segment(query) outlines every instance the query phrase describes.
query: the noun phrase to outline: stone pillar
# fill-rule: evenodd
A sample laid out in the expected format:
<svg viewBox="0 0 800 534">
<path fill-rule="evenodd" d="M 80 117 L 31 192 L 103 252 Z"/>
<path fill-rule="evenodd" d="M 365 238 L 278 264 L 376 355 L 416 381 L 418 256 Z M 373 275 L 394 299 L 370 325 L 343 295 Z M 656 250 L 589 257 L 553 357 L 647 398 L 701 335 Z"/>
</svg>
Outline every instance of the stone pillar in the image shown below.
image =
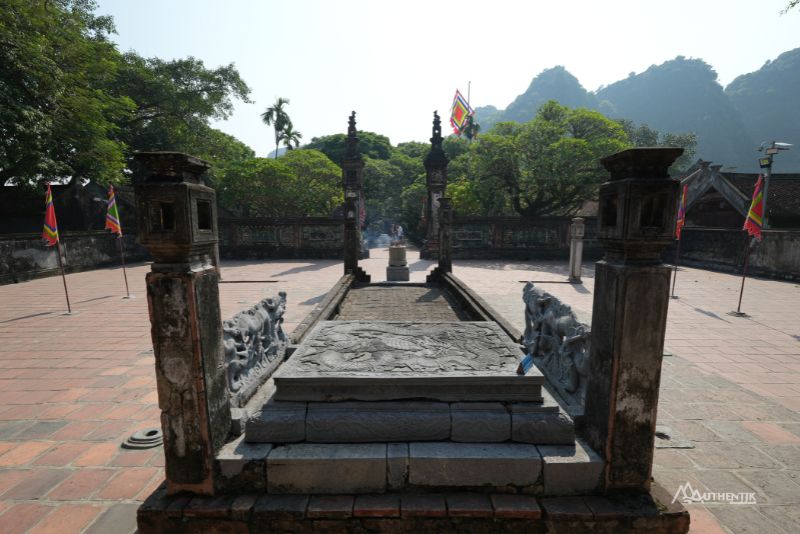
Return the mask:
<svg viewBox="0 0 800 534">
<path fill-rule="evenodd" d="M 154 262 L 146 278 L 149 311 L 155 359 L 158 396 L 164 440 L 166 480 L 168 493 L 186 491 L 198 494 L 214 494 L 213 459 L 228 437 L 231 424 L 231 416 L 225 372 L 218 287 L 219 274 L 212 261 L 218 236 L 215 191 L 201 183 L 200 175 L 210 167 L 208 163 L 185 154 L 170 152 L 136 153 L 135 158 L 149 171 L 149 175 L 138 181 L 135 188 L 139 242 L 151 253 Z"/>
<path fill-rule="evenodd" d="M 344 158 L 341 165 L 342 169 L 344 196 L 355 201 L 355 212 L 356 216 L 355 235 L 350 237 L 356 244 L 345 242 L 345 247 L 356 246 L 359 253 L 358 257 L 361 257 L 362 240 L 360 215 L 362 211 L 363 193 L 362 187 L 364 162 L 360 152 L 355 119 L 355 110 L 349 118 Z"/>
<path fill-rule="evenodd" d="M 420 254 L 421 259 L 432 259 L 438 254 L 439 224 L 439 201 L 444 195 L 447 183 L 447 171 L 448 159 L 442 147 L 441 122 L 438 113 L 434 111 L 433 134 L 431 138 L 431 148 L 424 160 L 424 164 L 426 171 L 427 196 L 425 205 L 426 239 Z"/>
<path fill-rule="evenodd" d="M 657 407 L 669 295 L 670 267 L 662 263 L 660 254 L 673 238 L 679 182 L 668 176 L 667 169 L 683 150 L 679 148 L 634 148 L 603 158 L 602 163 L 611 174 L 610 180 L 600 186 L 598 237 L 606 251 L 605 258 L 596 264 L 589 377 L 586 396 L 584 431 L 586 439 L 605 459 L 604 490 L 609 491 L 620 489 L 649 490 L 651 476 Z"/>
<path fill-rule="evenodd" d="M 443 273 L 452 273 L 452 235 L 453 213 L 453 206 L 450 198 L 443 197 L 439 199 L 439 245 L 438 264 L 439 270 Z"/>
<path fill-rule="evenodd" d="M 356 273 L 359 268 L 358 262 L 360 246 L 358 239 L 358 204 L 354 193 L 346 191 L 345 196 L 344 223 L 344 268 L 345 274 L 351 274 Z"/>
<path fill-rule="evenodd" d="M 585 233 L 585 226 L 584 219 L 580 217 L 572 218 L 572 223 L 570 227 L 570 248 L 569 271 L 569 282 L 574 283 L 581 283 L 581 272 L 583 245 L 583 240 Z"/>
</svg>

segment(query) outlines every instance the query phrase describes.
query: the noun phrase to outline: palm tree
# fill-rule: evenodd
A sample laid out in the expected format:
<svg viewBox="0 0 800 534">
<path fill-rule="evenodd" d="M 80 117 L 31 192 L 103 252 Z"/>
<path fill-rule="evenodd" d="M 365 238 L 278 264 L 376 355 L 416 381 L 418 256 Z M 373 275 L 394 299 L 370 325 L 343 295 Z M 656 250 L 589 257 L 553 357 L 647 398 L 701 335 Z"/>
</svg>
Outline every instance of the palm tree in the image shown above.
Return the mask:
<svg viewBox="0 0 800 534">
<path fill-rule="evenodd" d="M 285 130 L 287 124 L 290 124 L 290 120 L 287 113 L 286 114 L 285 106 L 289 104 L 289 99 L 281 97 L 279 97 L 274 104 L 265 111 L 261 116 L 264 123 L 274 127 L 275 135 L 275 142 L 276 146 L 275 153 L 276 160 L 278 156 L 278 150 L 281 137 L 281 133 Z"/>
<path fill-rule="evenodd" d="M 302 134 L 298 131 L 294 130 L 291 121 L 288 121 L 281 133 L 280 137 L 283 142 L 288 150 L 299 147 L 300 140 L 302 139 Z M 294 147 L 292 146 L 294 143 Z"/>
</svg>

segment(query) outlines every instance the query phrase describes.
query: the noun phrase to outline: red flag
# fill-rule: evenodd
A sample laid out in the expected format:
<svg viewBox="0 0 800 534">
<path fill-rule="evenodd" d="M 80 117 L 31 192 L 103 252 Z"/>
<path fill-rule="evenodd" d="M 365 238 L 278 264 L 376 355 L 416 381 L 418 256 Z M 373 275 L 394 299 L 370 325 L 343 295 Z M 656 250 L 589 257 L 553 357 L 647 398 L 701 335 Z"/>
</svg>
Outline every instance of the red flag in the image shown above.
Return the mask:
<svg viewBox="0 0 800 534">
<path fill-rule="evenodd" d="M 686 207 L 686 198 L 688 190 L 688 184 L 685 184 L 683 188 L 682 194 L 679 207 L 675 234 L 677 240 L 680 240 L 682 227 L 685 225 Z"/>
<path fill-rule="evenodd" d="M 752 236 L 759 240 L 761 239 L 761 233 L 763 222 L 764 209 L 763 186 L 763 177 L 759 175 L 753 195 L 751 205 L 746 218 L 743 228 Z"/>
<path fill-rule="evenodd" d="M 52 246 L 57 244 L 59 240 L 57 224 L 52 195 L 50 184 L 47 184 L 46 201 L 46 210 L 42 236 L 47 242 L 48 246 Z"/>
</svg>

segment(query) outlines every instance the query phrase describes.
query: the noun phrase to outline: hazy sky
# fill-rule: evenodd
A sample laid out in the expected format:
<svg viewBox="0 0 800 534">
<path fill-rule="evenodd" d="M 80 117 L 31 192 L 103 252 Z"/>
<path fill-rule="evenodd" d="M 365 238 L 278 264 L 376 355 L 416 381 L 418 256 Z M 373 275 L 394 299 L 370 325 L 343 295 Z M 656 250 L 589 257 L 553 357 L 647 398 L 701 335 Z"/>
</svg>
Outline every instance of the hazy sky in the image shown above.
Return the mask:
<svg viewBox="0 0 800 534">
<path fill-rule="evenodd" d="M 237 103 L 235 115 L 215 126 L 233 135 L 264 155 L 274 148 L 271 132 L 259 116 L 279 95 L 290 99 L 288 113 L 305 141 L 317 136 L 346 131 L 348 113 L 357 110 L 359 128 L 387 135 L 394 144 L 409 140 L 428 141 L 433 109 L 446 118 L 456 87 L 466 95 L 468 81 L 472 81 L 471 102 L 474 107 L 492 104 L 502 109 L 527 88 L 532 78 L 545 68 L 563 64 L 589 91 L 680 55 L 702 59 L 715 68 L 723 85 L 791 49 L 800 47 L 800 8 L 784 15 L 778 14 L 789 0 L 585 0 L 563 1 L 517 0 L 450 1 L 430 0 L 283 0 L 99 0 L 98 13 L 113 15 L 118 31 L 116 40 L 121 50 L 168 59 L 195 55 L 210 68 L 233 62 L 252 90 L 253 104 Z"/>
</svg>

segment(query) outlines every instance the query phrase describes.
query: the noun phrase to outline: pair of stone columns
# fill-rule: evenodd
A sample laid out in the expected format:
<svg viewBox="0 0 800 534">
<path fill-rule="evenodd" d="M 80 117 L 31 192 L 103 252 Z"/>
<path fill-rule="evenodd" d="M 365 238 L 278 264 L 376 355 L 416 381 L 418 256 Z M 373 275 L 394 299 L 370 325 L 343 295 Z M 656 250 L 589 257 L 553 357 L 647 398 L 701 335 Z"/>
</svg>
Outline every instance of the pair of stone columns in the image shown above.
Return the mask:
<svg viewBox="0 0 800 534">
<path fill-rule="evenodd" d="M 606 459 L 604 490 L 622 489 L 647 490 L 650 484 L 656 416 L 667 312 L 670 269 L 660 261 L 661 250 L 671 242 L 679 183 L 668 178 L 667 169 L 681 149 L 631 149 L 602 160 L 612 177 L 601 188 L 598 238 L 606 249 L 606 258 L 596 264 L 589 379 L 582 431 L 589 442 Z M 147 275 L 147 289 L 165 453 L 168 493 L 215 494 L 214 458 L 231 433 L 231 416 L 227 383 L 224 373 L 218 278 L 212 258 L 217 237 L 215 192 L 199 180 L 209 165 L 191 156 L 173 153 L 149 153 L 136 156 L 151 172 L 135 186 L 140 241 L 153 255 L 152 271 Z M 346 220 L 351 232 L 357 218 L 355 201 L 347 200 Z M 449 273 L 453 260 L 443 253 L 438 267 Z M 453 218 L 445 201 L 442 222 Z M 439 241 L 450 241 L 449 233 L 443 229 Z M 441 228 L 452 228 L 448 221 Z"/>
</svg>

